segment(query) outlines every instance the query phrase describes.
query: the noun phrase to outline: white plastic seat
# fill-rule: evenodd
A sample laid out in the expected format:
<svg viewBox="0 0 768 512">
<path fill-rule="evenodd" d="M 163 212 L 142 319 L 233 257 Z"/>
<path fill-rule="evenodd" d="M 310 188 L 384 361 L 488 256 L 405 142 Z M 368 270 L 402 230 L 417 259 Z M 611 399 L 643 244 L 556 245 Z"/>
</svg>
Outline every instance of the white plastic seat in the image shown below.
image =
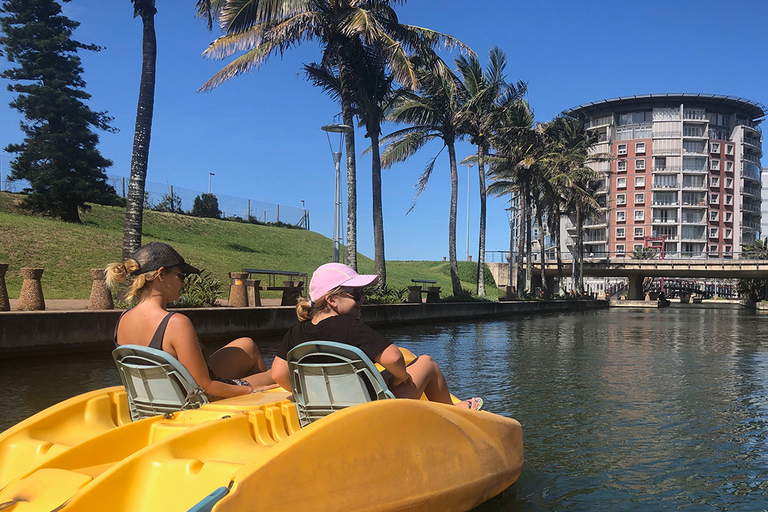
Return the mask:
<svg viewBox="0 0 768 512">
<path fill-rule="evenodd" d="M 298 345 L 287 354 L 290 382 L 301 425 L 305 426 L 336 411 L 355 405 L 375 400 L 395 398 L 374 364 L 359 348 L 346 344 L 328 341 L 313 341 Z"/>
<path fill-rule="evenodd" d="M 187 369 L 175 358 L 166 352 L 143 346 L 133 345 L 122 345 L 113 350 L 112 354 L 128 396 L 131 419 L 135 420 L 181 410 L 197 408 L 209 401 L 203 389 L 199 387 Z"/>
</svg>

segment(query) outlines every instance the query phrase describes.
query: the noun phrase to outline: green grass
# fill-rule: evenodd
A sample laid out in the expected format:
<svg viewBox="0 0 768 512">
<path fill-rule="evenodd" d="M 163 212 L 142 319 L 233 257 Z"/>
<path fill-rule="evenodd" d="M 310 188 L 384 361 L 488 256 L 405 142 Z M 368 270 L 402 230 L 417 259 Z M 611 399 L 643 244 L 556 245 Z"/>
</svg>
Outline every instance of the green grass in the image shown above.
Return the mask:
<svg viewBox="0 0 768 512">
<path fill-rule="evenodd" d="M 28 214 L 18 208 L 19 195 L 0 192 L 0 263 L 10 263 L 6 278 L 9 295 L 13 298 L 18 297 L 22 281 L 18 270 L 22 267 L 40 267 L 45 269 L 42 280 L 45 298 L 54 299 L 88 299 L 91 288 L 90 268 L 100 268 L 120 260 L 124 214 L 124 208 L 94 205 L 90 211 L 81 213 L 82 225 L 71 224 L 37 215 Z M 298 271 L 310 274 L 320 265 L 332 259 L 333 241 L 311 231 L 199 218 L 160 212 L 144 211 L 143 242 L 162 241 L 174 246 L 191 264 L 211 271 L 215 277 L 228 286 L 228 272 L 251 268 Z M 452 292 L 447 262 L 411 261 L 387 261 L 387 280 L 390 287 L 403 288 L 411 284 L 411 278 L 435 280 L 445 296 Z M 460 274 L 464 289 L 474 290 L 476 263 L 460 262 Z M 357 264 L 361 273 L 372 273 L 375 265 L 370 258 L 360 255 Z M 496 297 L 498 293 L 491 278 L 487 291 L 488 297 Z"/>
</svg>

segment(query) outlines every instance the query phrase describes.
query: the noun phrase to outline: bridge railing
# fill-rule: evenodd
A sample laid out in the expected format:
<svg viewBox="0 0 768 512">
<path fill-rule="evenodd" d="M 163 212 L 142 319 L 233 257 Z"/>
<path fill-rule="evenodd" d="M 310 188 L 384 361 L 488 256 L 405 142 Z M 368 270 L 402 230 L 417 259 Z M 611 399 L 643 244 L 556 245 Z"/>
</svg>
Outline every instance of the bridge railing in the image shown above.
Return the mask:
<svg viewBox="0 0 768 512">
<path fill-rule="evenodd" d="M 662 260 L 768 260 L 768 251 L 719 251 L 670 251 L 651 253 L 644 253 L 645 258 L 635 258 L 633 251 L 584 251 L 584 262 L 607 262 L 613 259 L 637 259 Z M 509 251 L 486 251 L 486 263 L 508 263 L 510 255 Z M 550 264 L 556 261 L 554 250 L 547 250 L 546 255 L 546 263 Z M 571 263 L 573 259 L 572 253 L 563 250 L 562 255 L 563 262 Z M 537 263 L 541 261 L 541 253 L 537 252 L 532 255 L 532 262 Z M 528 261 L 524 257 L 524 262 Z"/>
</svg>

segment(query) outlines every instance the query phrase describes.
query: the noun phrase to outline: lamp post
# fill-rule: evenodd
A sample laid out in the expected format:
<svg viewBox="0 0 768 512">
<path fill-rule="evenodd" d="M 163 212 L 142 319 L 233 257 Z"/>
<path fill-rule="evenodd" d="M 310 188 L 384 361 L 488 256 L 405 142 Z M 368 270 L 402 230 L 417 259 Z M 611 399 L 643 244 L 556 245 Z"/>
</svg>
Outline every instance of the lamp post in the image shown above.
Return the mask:
<svg viewBox="0 0 768 512">
<path fill-rule="evenodd" d="M 209 172 L 208 183 L 208 193 L 210 196 L 211 192 L 211 177 L 215 175 L 215 173 Z"/>
<path fill-rule="evenodd" d="M 340 262 L 340 235 L 341 231 L 340 227 L 341 217 L 341 176 L 340 167 L 342 155 L 341 150 L 341 145 L 344 134 L 353 131 L 353 128 L 348 125 L 342 124 L 329 124 L 321 127 L 322 130 L 326 132 L 331 152 L 335 167 L 335 191 L 334 214 L 333 239 L 334 243 L 334 262 Z M 339 151 L 334 151 L 330 138 L 330 133 L 339 133 Z"/>
</svg>

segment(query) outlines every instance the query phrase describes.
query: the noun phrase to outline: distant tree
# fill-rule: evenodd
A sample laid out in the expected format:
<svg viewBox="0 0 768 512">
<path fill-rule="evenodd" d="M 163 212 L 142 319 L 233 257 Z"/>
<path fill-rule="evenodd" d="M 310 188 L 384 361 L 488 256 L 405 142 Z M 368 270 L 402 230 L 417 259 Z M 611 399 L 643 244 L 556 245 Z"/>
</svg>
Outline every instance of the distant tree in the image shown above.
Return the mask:
<svg viewBox="0 0 768 512">
<path fill-rule="evenodd" d="M 741 297 L 754 302 L 760 301 L 768 299 L 768 279 L 739 279 L 737 283 L 737 289 Z M 743 246 L 742 251 L 742 259 L 748 259 L 764 260 L 768 259 L 768 237 L 764 240 L 757 240 Z"/>
<path fill-rule="evenodd" d="M 22 205 L 31 210 L 50 214 L 68 222 L 80 222 L 79 209 L 88 209 L 86 202 L 113 204 L 117 198 L 114 188 L 108 184 L 104 170 L 112 165 L 111 161 L 103 157 L 96 148 L 99 139 L 92 129 L 116 132 L 109 124 L 112 119 L 104 112 L 94 112 L 85 103 L 91 96 L 84 91 L 81 62 L 77 54 L 79 50 L 100 51 L 99 46 L 83 44 L 70 38 L 79 23 L 61 15 L 61 5 L 54 0 L 3 0 L 0 4 L 0 24 L 3 34 L 0 45 L 7 60 L 18 65 L 3 71 L 0 76 L 15 83 L 7 88 L 18 95 L 9 104 L 25 117 L 20 126 L 25 135 L 23 143 L 7 145 L 5 151 L 18 155 L 11 163 L 11 180 L 27 180 L 31 186 L 23 190 L 28 194 Z"/>
<path fill-rule="evenodd" d="M 182 206 L 182 202 L 180 196 L 174 193 L 169 192 L 169 194 L 163 195 L 160 201 L 153 209 L 157 211 L 175 213 L 184 213 Z"/>
<path fill-rule="evenodd" d="M 192 215 L 197 217 L 220 218 L 223 213 L 219 210 L 218 199 L 214 194 L 205 193 L 196 197 L 195 198 L 193 204 Z"/>
</svg>

